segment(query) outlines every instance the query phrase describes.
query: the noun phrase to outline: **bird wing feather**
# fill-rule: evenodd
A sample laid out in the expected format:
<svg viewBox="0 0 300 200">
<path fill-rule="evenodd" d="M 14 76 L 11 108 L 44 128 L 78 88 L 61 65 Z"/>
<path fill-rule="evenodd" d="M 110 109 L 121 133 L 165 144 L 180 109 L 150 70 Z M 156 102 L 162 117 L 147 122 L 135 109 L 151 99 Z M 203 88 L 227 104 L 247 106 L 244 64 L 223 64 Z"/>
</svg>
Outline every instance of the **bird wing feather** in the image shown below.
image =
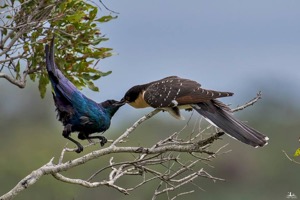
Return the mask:
<svg viewBox="0 0 300 200">
<path fill-rule="evenodd" d="M 50 46 L 46 45 L 45 49 L 46 55 L 46 65 L 50 80 L 52 84 L 53 90 L 53 94 L 56 105 L 59 112 L 60 119 L 66 118 L 68 119 L 76 113 L 81 113 L 78 115 L 84 115 L 80 117 L 81 124 L 91 124 L 96 123 L 98 118 L 99 118 L 99 114 L 103 114 L 103 111 L 100 109 L 98 104 L 81 93 L 72 82 L 69 81 L 58 68 L 55 63 L 54 58 L 54 39 L 52 39 Z"/>
<path fill-rule="evenodd" d="M 174 76 L 172 76 L 153 82 L 147 87 L 144 94 L 144 98 L 147 103 L 151 106 L 155 108 L 162 107 L 171 107 L 188 104 L 193 104 L 208 101 L 216 98 L 228 96 L 232 96 L 234 93 L 226 92 L 222 92 L 210 90 L 203 89 L 199 83 L 195 81 Z"/>
<path fill-rule="evenodd" d="M 80 102 L 81 99 L 83 101 L 88 98 L 86 97 L 81 93 L 78 90 L 74 84 L 68 80 L 58 68 L 54 60 L 54 38 L 53 38 L 50 45 L 50 50 L 48 45 L 47 44 L 45 49 L 46 55 L 46 65 L 49 76 L 55 95 L 58 98 L 62 98 L 72 104 L 77 103 L 75 102 Z M 76 101 L 74 98 L 74 93 L 76 93 Z"/>
</svg>

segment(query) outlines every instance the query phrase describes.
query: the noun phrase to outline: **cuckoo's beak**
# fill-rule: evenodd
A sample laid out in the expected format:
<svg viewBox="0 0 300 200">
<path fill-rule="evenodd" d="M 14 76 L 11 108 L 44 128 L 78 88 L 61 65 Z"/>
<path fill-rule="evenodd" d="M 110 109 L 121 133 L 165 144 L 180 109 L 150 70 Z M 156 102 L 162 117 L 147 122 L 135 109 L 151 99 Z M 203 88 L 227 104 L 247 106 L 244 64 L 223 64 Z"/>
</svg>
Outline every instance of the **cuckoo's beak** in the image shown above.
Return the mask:
<svg viewBox="0 0 300 200">
<path fill-rule="evenodd" d="M 127 103 L 125 99 L 123 98 L 118 102 L 114 103 L 114 105 L 121 106 L 122 106 Z"/>
</svg>

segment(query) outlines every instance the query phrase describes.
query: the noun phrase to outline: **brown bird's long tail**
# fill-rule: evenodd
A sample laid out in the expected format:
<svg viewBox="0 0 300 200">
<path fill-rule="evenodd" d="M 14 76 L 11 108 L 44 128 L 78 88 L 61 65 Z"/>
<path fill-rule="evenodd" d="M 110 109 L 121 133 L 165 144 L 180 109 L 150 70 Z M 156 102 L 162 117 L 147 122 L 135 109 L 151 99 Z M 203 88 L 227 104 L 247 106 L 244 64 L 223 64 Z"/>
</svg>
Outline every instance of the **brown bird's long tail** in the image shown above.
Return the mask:
<svg viewBox="0 0 300 200">
<path fill-rule="evenodd" d="M 267 144 L 269 138 L 261 133 L 250 127 L 244 123 L 233 117 L 232 113 L 230 112 L 230 108 L 221 102 L 217 100 L 212 100 L 210 101 L 191 105 L 197 112 L 210 121 L 215 125 L 234 138 L 242 142 L 255 147 L 261 147 Z"/>
</svg>

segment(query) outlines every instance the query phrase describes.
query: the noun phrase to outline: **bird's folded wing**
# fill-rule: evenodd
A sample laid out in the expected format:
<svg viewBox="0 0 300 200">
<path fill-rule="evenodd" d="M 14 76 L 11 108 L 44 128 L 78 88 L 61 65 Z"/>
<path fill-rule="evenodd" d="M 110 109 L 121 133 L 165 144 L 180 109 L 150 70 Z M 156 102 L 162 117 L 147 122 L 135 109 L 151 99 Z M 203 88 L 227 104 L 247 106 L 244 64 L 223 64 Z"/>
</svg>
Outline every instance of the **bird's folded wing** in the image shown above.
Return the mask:
<svg viewBox="0 0 300 200">
<path fill-rule="evenodd" d="M 59 95 L 63 97 L 71 103 L 75 102 L 74 101 L 74 94 L 77 93 L 75 98 L 80 98 L 85 99 L 84 95 L 80 93 L 73 83 L 70 82 L 62 73 L 57 67 L 54 60 L 54 40 L 51 40 L 50 51 L 48 45 L 46 45 L 46 50 L 45 48 L 46 56 L 46 63 L 50 78 L 53 83 L 53 88 L 56 94 L 59 93 Z"/>
<path fill-rule="evenodd" d="M 176 77 L 168 77 L 163 79 L 162 79 L 152 83 L 146 90 L 144 94 L 144 98 L 147 103 L 151 106 L 156 108 L 159 107 L 173 107 L 179 105 L 191 104 L 208 101 L 216 98 L 228 96 L 232 96 L 234 93 L 226 92 L 222 92 L 202 89 L 200 84 L 198 82 L 187 79 Z"/>
</svg>

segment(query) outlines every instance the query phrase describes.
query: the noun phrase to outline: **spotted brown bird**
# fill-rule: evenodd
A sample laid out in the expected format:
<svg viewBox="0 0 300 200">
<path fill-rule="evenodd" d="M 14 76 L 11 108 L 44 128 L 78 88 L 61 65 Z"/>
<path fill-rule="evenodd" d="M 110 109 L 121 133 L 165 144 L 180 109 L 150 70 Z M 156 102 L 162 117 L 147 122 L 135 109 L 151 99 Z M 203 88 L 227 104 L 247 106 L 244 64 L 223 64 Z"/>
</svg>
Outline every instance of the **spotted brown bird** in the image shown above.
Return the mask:
<svg viewBox="0 0 300 200">
<path fill-rule="evenodd" d="M 170 76 L 162 79 L 145 84 L 134 86 L 127 91 L 120 102 L 125 102 L 134 107 L 135 108 L 140 108 L 151 107 L 169 112 L 172 116 L 178 119 L 183 119 L 180 113 L 180 109 L 187 109 L 189 110 L 194 109 L 205 118 L 214 125 L 220 128 L 225 132 L 234 138 L 242 142 L 255 147 L 261 147 L 267 144 L 269 138 L 237 119 L 233 116 L 230 108 L 226 105 L 218 100 L 217 98 L 232 96 L 233 92 L 225 92 L 203 89 L 199 83 L 195 81 L 174 76 Z"/>
</svg>

